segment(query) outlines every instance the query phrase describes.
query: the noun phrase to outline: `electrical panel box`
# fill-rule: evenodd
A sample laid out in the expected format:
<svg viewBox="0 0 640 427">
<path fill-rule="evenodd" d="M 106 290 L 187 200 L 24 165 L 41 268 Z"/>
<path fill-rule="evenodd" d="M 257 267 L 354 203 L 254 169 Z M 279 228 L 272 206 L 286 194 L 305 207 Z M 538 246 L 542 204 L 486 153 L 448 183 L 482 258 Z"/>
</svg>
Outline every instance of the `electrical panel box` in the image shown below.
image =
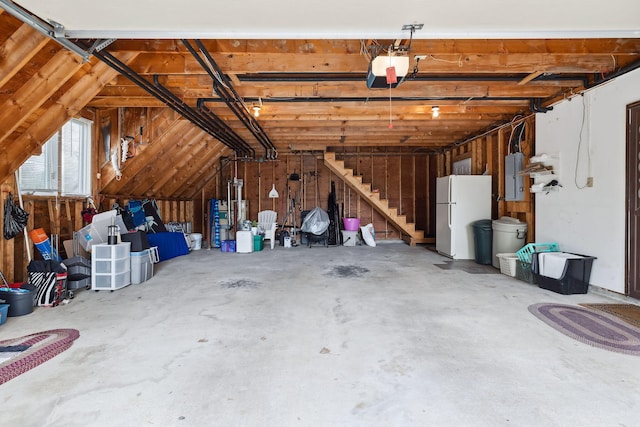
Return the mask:
<svg viewBox="0 0 640 427">
<path fill-rule="evenodd" d="M 515 153 L 505 156 L 505 201 L 520 201 L 524 200 L 524 177 L 518 174 L 524 168 L 524 157 L 523 153 Z"/>
</svg>

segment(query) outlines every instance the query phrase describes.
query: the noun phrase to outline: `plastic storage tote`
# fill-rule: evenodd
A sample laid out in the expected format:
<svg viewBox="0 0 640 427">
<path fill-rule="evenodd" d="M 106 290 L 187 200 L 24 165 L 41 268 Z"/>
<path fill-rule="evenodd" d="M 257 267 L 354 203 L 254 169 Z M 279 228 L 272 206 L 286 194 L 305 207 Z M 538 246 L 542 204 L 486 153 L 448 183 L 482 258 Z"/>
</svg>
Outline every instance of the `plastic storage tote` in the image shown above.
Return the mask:
<svg viewBox="0 0 640 427">
<path fill-rule="evenodd" d="M 149 249 L 130 253 L 131 271 L 131 284 L 140 284 L 150 279 L 153 275 L 153 260 Z"/>
</svg>

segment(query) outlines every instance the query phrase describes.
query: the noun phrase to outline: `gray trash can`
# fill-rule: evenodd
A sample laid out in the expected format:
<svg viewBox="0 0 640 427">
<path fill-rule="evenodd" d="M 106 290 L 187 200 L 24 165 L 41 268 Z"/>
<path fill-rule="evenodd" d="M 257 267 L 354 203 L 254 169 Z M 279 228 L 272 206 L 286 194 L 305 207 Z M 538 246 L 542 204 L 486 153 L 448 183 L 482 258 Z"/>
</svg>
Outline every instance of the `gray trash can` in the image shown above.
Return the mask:
<svg viewBox="0 0 640 427">
<path fill-rule="evenodd" d="M 492 264 L 492 242 L 493 238 L 492 229 L 492 221 L 489 219 L 475 221 L 472 225 L 474 234 L 475 261 L 479 264 Z"/>
</svg>

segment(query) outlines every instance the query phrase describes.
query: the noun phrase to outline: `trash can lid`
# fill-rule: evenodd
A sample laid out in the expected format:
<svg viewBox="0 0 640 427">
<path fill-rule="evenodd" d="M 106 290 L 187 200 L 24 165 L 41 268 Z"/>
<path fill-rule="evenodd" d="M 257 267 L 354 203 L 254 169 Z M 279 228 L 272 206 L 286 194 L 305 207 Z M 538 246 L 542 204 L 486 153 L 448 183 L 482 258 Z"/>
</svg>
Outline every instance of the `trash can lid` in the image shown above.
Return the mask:
<svg viewBox="0 0 640 427">
<path fill-rule="evenodd" d="M 492 220 L 488 219 L 481 219 L 483 220 L 478 220 L 473 223 L 473 227 L 479 228 L 485 230 L 492 230 Z"/>
<path fill-rule="evenodd" d="M 524 222 L 512 217 L 503 216 L 500 219 L 492 221 L 493 226 L 494 230 L 505 231 L 527 230 L 527 224 Z"/>
</svg>

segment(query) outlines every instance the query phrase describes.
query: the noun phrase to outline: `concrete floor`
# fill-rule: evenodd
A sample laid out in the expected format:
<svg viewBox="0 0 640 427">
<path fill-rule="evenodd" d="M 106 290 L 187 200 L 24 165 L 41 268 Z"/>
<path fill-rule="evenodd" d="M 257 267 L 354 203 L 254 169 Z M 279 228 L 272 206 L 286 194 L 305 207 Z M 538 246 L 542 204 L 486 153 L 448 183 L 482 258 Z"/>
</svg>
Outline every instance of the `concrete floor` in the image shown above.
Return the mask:
<svg viewBox="0 0 640 427">
<path fill-rule="evenodd" d="M 640 407 L 640 358 L 587 346 L 554 330 L 526 311 L 530 304 L 544 302 L 575 304 L 586 302 L 619 302 L 600 292 L 564 297 L 467 262 L 452 262 L 423 247 L 410 247 L 401 243 L 385 243 L 377 247 L 277 248 L 251 254 L 222 253 L 218 250 L 202 250 L 156 265 L 156 276 L 148 282 L 112 292 L 79 291 L 70 304 L 53 309 L 39 308 L 31 315 L 11 318 L 0 329 L 0 340 L 54 328 L 76 328 L 82 334 L 70 349 L 36 368 L 0 386 L 0 424 L 10 426 L 530 426 L 638 426 Z"/>
</svg>

